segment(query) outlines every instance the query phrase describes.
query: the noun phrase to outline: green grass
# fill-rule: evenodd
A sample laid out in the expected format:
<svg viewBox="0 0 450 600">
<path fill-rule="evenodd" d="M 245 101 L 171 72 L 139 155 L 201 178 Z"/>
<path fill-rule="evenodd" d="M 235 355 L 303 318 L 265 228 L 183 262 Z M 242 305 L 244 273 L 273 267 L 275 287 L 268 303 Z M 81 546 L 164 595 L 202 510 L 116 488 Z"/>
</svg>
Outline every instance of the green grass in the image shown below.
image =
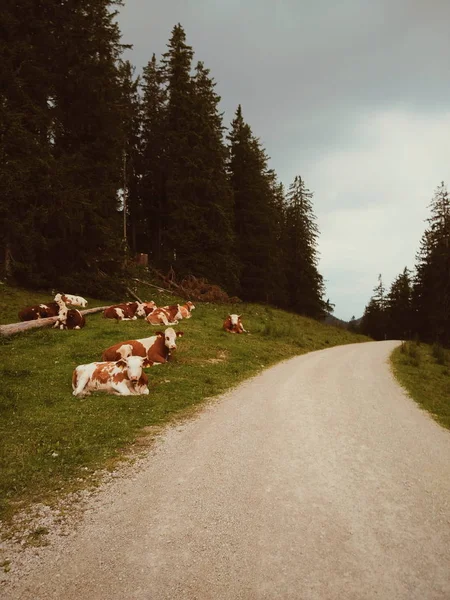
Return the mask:
<svg viewBox="0 0 450 600">
<path fill-rule="evenodd" d="M 49 328 L 34 330 L 7 338 L 0 338 L 0 515 L 4 520 L 35 501 L 49 502 L 69 491 L 87 485 L 96 470 L 112 464 L 128 450 L 144 427 L 162 425 L 200 404 L 203 400 L 217 395 L 272 364 L 297 354 L 341 344 L 363 341 L 367 338 L 283 311 L 259 305 L 216 305 L 199 303 L 190 320 L 181 321 L 176 329 L 184 332 L 172 362 L 146 370 L 149 377 L 150 395 L 125 397 L 98 393 L 81 399 L 72 396 L 71 375 L 77 365 L 100 360 L 103 350 L 119 341 L 150 336 L 159 328 L 148 325 L 144 320 L 118 322 L 104 319 L 101 314 L 88 315 L 86 327 L 80 331 L 62 331 Z M 36 303 L 44 297 L 2 285 L 1 293 L 6 291 L 10 306 L 2 305 L 2 318 L 7 322 L 25 303 Z M 222 321 L 230 311 L 242 314 L 245 328 L 251 331 L 249 335 L 230 335 L 222 330 Z M 141 286 L 135 290 L 145 300 L 153 299 L 160 305 L 175 300 L 170 295 L 153 293 L 151 288 Z M 89 307 L 107 303 L 90 299 Z"/>
<path fill-rule="evenodd" d="M 403 342 L 401 346 L 394 351 L 391 358 L 395 375 L 401 384 L 418 404 L 429 412 L 443 426 L 450 429 L 450 351 L 436 345 L 431 346 L 424 344 L 418 344 L 414 342 Z"/>
</svg>

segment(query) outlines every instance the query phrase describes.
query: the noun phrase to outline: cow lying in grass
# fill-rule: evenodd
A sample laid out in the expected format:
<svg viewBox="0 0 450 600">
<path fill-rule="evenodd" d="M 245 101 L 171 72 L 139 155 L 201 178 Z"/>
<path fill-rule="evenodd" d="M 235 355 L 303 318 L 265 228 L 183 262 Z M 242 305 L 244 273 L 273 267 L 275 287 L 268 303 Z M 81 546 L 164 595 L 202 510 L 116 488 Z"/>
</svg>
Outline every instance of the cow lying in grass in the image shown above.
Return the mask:
<svg viewBox="0 0 450 600">
<path fill-rule="evenodd" d="M 171 351 L 176 349 L 176 339 L 184 334 L 181 332 L 175 332 L 174 328 L 169 328 L 162 332 L 158 332 L 153 336 L 146 338 L 135 340 L 130 340 L 116 344 L 103 352 L 102 357 L 102 361 L 114 361 L 132 355 L 146 358 L 149 364 L 163 364 L 169 360 Z"/>
<path fill-rule="evenodd" d="M 147 301 L 142 303 L 144 308 L 145 316 L 147 316 L 157 308 L 157 306 L 155 302 L 153 301 Z"/>
<path fill-rule="evenodd" d="M 65 302 L 65 296 L 58 293 L 55 297 L 55 301 L 59 308 L 59 312 L 57 314 L 58 318 L 53 327 L 60 329 L 72 329 L 79 330 L 85 326 L 85 317 L 76 309 L 68 309 Z"/>
<path fill-rule="evenodd" d="M 158 308 L 155 309 L 147 315 L 146 319 L 149 324 L 153 325 L 162 325 L 169 326 L 178 324 L 178 320 L 183 319 L 179 304 Z"/>
<path fill-rule="evenodd" d="M 80 306 L 84 308 L 87 304 L 87 300 L 82 297 L 69 294 L 64 294 L 65 302 L 70 305 L 75 306 Z M 56 298 L 55 296 L 55 300 L 56 302 Z"/>
<path fill-rule="evenodd" d="M 241 319 L 241 315 L 233 314 L 228 315 L 223 324 L 223 329 L 230 333 L 240 334 L 245 332 L 248 333 L 244 328 Z"/>
<path fill-rule="evenodd" d="M 179 305 L 181 309 L 179 309 L 183 319 L 188 319 L 192 317 L 191 311 L 195 309 L 195 305 L 190 301 L 189 301 L 183 305 Z"/>
<path fill-rule="evenodd" d="M 101 391 L 112 394 L 119 395 L 140 395 L 149 394 L 148 383 L 148 379 L 142 368 L 149 366 L 147 359 L 137 356 L 129 356 L 114 362 L 99 362 L 81 365 L 76 368 L 73 373 L 72 380 L 73 396 L 80 396 L 88 395 L 94 391 Z"/>
<path fill-rule="evenodd" d="M 137 302 L 129 302 L 111 306 L 105 309 L 103 312 L 104 317 L 107 318 L 119 320 L 135 320 L 139 317 L 145 317 L 146 313 L 145 314 L 144 304 Z"/>
<path fill-rule="evenodd" d="M 54 301 L 26 307 L 19 312 L 19 320 L 24 321 L 35 320 L 41 318 L 53 317 L 58 315 L 60 308 L 60 306 L 56 300 L 57 299 L 65 301 L 65 296 L 61 294 L 57 294 Z"/>
</svg>

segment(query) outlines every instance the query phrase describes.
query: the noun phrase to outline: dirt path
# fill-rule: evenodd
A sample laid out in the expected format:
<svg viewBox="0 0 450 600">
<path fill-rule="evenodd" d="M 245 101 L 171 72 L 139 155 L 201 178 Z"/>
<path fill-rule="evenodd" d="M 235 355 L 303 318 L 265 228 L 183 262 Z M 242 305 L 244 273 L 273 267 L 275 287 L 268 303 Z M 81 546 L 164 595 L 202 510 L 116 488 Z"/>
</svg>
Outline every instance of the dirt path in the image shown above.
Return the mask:
<svg viewBox="0 0 450 600">
<path fill-rule="evenodd" d="M 99 496 L 76 533 L 50 548 L 21 580 L 0 590 L 3 599 L 62 600 L 237 600 L 368 600 L 448 600 L 450 596 L 450 435 L 408 399 L 394 381 L 386 361 L 396 342 L 383 342 L 338 347 L 295 358 L 270 369 L 208 407 L 194 420 L 168 431 L 137 474 L 114 483 Z"/>
</svg>

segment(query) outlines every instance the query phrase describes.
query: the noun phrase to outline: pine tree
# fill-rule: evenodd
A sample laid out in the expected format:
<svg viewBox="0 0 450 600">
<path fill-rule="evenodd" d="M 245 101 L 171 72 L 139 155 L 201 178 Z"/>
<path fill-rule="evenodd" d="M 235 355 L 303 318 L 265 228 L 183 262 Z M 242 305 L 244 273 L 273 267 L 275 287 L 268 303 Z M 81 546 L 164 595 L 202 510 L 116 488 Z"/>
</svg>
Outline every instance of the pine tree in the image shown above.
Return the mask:
<svg viewBox="0 0 450 600">
<path fill-rule="evenodd" d="M 350 320 L 348 326 L 348 330 L 352 332 L 353 333 L 358 333 L 359 328 L 358 324 L 354 315 L 353 315 Z"/>
<path fill-rule="evenodd" d="M 56 200 L 46 224 L 46 232 L 51 254 L 53 272 L 65 273 L 59 277 L 62 284 L 67 280 L 67 274 L 75 273 L 82 274 L 85 279 L 85 288 L 89 285 L 98 287 L 98 273 L 115 274 L 120 267 L 121 249 L 118 239 L 122 239 L 120 215 L 118 211 L 118 191 L 123 185 L 123 159 L 125 134 L 122 103 L 123 91 L 118 62 L 123 49 L 113 6 L 121 3 L 113 0 L 82 0 L 60 4 L 55 21 L 55 32 L 58 51 L 54 59 L 55 115 L 54 155 L 57 163 L 54 187 Z"/>
<path fill-rule="evenodd" d="M 171 265 L 181 276 L 187 267 L 187 256 L 195 241 L 190 225 L 194 217 L 194 192 L 190 184 L 195 175 L 196 165 L 191 159 L 191 151 L 196 135 L 193 119 L 193 84 L 191 74 L 191 66 L 193 55 L 192 47 L 186 44 L 186 34 L 179 23 L 173 28 L 167 51 L 163 56 L 162 61 L 168 96 L 165 133 L 166 137 L 166 152 L 164 164 L 165 180 L 165 198 L 167 218 L 163 232 L 163 260 L 167 266 Z"/>
<path fill-rule="evenodd" d="M 47 252 L 47 244 L 41 225 L 53 197 L 53 174 L 52 137 L 54 92 L 52 82 L 52 61 L 55 50 L 54 27 L 49 17 L 54 11 L 56 3 L 51 0 L 26 0 L 20 3 L 6 0 L 0 8 L 0 177 L 1 182 L 0 205 L 0 260 L 5 275 L 14 275 L 20 282 L 38 285 L 45 284 L 45 276 L 40 274 L 40 260 Z"/>
<path fill-rule="evenodd" d="M 286 264 L 290 303 L 291 308 L 300 313 L 317 318 L 323 316 L 325 308 L 325 304 L 323 300 L 324 286 L 323 279 L 317 268 L 318 261 L 317 250 L 317 243 L 319 232 L 316 222 L 316 218 L 313 212 L 312 199 L 313 195 L 306 187 L 301 177 L 296 176 L 289 189 L 287 197 L 286 220 L 286 253 L 287 259 Z"/>
<path fill-rule="evenodd" d="M 392 284 L 386 299 L 386 327 L 389 339 L 410 339 L 413 327 L 412 316 L 412 285 L 410 271 L 405 267 L 404 271 L 396 278 Z"/>
<path fill-rule="evenodd" d="M 276 254 L 277 232 L 274 217 L 274 199 L 271 187 L 273 178 L 267 167 L 268 158 L 258 139 L 254 137 L 248 124 L 244 122 L 241 106 L 239 106 L 228 138 L 230 142 L 229 174 L 234 196 L 235 208 L 234 212 L 237 253 L 241 268 L 240 294 L 244 299 L 252 301 L 258 300 L 269 302 L 273 301 L 275 269 L 277 263 L 274 259 Z"/>
<path fill-rule="evenodd" d="M 193 80 L 193 124 L 196 132 L 191 151 L 191 162 L 195 164 L 196 168 L 189 186 L 192 190 L 192 220 L 190 227 L 193 243 L 191 248 L 187 249 L 188 259 L 185 269 L 195 267 L 196 274 L 222 285 L 229 290 L 236 290 L 238 283 L 237 265 L 234 251 L 233 210 L 233 198 L 226 171 L 227 150 L 223 142 L 223 131 L 222 116 L 217 109 L 220 99 L 214 89 L 216 84 L 209 76 L 209 70 L 205 68 L 202 62 L 198 62 Z"/>
<path fill-rule="evenodd" d="M 387 338 L 386 317 L 386 294 L 384 286 L 381 273 L 378 277 L 378 285 L 373 289 L 374 293 L 365 309 L 361 322 L 360 329 L 362 333 L 368 335 L 377 340 L 383 340 Z"/>
<path fill-rule="evenodd" d="M 416 267 L 416 275 L 413 288 L 413 306 L 415 314 L 417 332 L 422 339 L 427 341 L 438 342 L 445 345 L 450 345 L 450 199 L 445 185 L 443 181 L 436 191 L 430 206 L 431 210 L 431 216 L 427 221 L 429 225 L 422 238 L 420 250 L 417 256 Z"/>
<path fill-rule="evenodd" d="M 166 189 L 167 168 L 166 153 L 166 108 L 167 94 L 164 85 L 164 76 L 154 54 L 152 58 L 143 70 L 142 83 L 141 117 L 139 205 L 135 206 L 133 221 L 135 229 L 136 249 L 148 253 L 153 264 L 158 268 L 163 266 L 163 241 L 168 223 Z"/>
<path fill-rule="evenodd" d="M 287 258 L 285 250 L 286 220 L 286 201 L 284 187 L 282 183 L 278 181 L 275 171 L 269 170 L 267 174 L 270 187 L 270 204 L 269 208 L 271 215 L 271 223 L 273 239 L 272 245 L 273 249 L 270 266 L 271 278 L 270 301 L 274 304 L 281 307 L 289 307 L 289 303 L 287 273 L 286 267 L 287 263 Z"/>
<path fill-rule="evenodd" d="M 138 232 L 142 218 L 142 212 L 138 189 L 139 185 L 140 151 L 140 107 L 138 90 L 139 86 L 139 78 L 134 77 L 134 68 L 128 60 L 119 63 L 122 97 L 120 105 L 122 114 L 124 135 L 122 155 L 123 159 L 122 174 L 122 208 L 124 231 L 123 237 L 125 246 L 130 247 L 135 254 L 138 250 L 137 243 Z"/>
</svg>

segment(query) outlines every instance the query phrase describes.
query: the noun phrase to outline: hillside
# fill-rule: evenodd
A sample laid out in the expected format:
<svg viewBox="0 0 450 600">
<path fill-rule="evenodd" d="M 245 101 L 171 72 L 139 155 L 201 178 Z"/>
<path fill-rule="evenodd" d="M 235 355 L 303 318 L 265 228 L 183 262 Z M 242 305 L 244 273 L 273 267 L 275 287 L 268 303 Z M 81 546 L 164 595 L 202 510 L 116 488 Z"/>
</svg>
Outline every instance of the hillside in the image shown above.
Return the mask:
<svg viewBox="0 0 450 600">
<path fill-rule="evenodd" d="M 77 365 L 100 360 L 102 351 L 116 342 L 154 335 L 156 329 L 141 319 L 119 323 L 104 319 L 101 314 L 89 315 L 82 331 L 36 330 L 0 340 L 3 347 L 0 433 L 1 445 L 0 483 L 1 513 L 5 519 L 35 501 L 47 502 L 71 490 L 91 484 L 97 470 L 112 464 L 130 449 L 144 428 L 163 425 L 175 417 L 185 414 L 206 399 L 214 397 L 268 366 L 292 356 L 336 345 L 366 341 L 364 337 L 274 308 L 255 304 L 220 305 L 197 303 L 192 318 L 181 322 L 175 329 L 185 332 L 170 363 L 148 369 L 150 395 L 127 397 L 95 394 L 81 400 L 72 396 L 71 375 Z M 17 311 L 28 303 L 51 299 L 50 291 L 37 294 L 21 289 L 1 286 L 1 321 L 17 320 Z M 229 312 L 239 312 L 250 334 L 238 336 L 226 334 L 222 329 L 223 320 Z M 135 289 L 141 298 L 164 305 L 181 299 L 164 293 L 153 293 L 144 285 Z M 89 306 L 103 305 L 107 302 L 89 298 Z"/>
</svg>

